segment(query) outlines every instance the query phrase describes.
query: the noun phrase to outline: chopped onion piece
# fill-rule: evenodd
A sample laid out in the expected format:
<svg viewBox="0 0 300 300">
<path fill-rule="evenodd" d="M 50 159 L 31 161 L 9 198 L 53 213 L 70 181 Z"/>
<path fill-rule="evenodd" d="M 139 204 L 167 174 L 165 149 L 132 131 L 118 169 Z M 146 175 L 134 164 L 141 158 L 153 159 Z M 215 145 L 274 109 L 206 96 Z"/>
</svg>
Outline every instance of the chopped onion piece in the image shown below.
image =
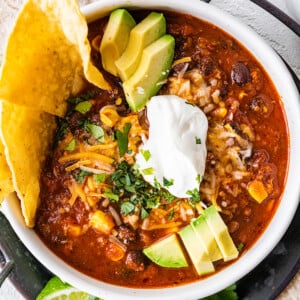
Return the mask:
<svg viewBox="0 0 300 300">
<path fill-rule="evenodd" d="M 108 208 L 108 209 L 115 221 L 115 222 L 118 226 L 122 224 L 122 222 L 120 217 L 118 213 L 112 205 L 111 204 Z"/>
</svg>

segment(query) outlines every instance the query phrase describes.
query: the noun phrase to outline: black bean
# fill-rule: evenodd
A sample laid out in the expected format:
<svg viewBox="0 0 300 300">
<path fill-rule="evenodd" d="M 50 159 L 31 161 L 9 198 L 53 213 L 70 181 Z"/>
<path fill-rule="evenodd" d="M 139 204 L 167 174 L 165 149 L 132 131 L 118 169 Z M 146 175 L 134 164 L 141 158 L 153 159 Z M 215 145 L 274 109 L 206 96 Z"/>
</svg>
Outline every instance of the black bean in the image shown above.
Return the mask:
<svg viewBox="0 0 300 300">
<path fill-rule="evenodd" d="M 232 82 L 240 86 L 244 85 L 252 80 L 251 79 L 250 73 L 248 68 L 244 63 L 238 62 L 233 68 L 231 72 L 231 74 Z"/>
<path fill-rule="evenodd" d="M 208 75 L 212 74 L 214 68 L 214 64 L 213 60 L 209 57 L 208 56 L 204 56 L 201 60 L 200 65 L 201 70 L 204 76 L 208 76 Z"/>
</svg>

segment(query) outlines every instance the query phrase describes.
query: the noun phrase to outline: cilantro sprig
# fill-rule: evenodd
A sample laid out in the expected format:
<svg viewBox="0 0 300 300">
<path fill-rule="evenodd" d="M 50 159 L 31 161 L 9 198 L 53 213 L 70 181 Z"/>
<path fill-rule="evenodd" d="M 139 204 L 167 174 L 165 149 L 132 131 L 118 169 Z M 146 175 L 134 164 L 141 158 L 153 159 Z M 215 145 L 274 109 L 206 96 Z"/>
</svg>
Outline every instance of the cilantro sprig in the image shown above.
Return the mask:
<svg viewBox="0 0 300 300">
<path fill-rule="evenodd" d="M 161 187 L 154 187 L 144 180 L 142 176 L 139 172 L 135 166 L 130 166 L 126 161 L 122 161 L 117 170 L 111 175 L 110 180 L 114 186 L 111 190 L 110 199 L 114 197 L 111 196 L 114 195 L 115 199 L 120 199 L 116 201 L 122 201 L 121 198 L 126 200 L 120 203 L 121 213 L 124 215 L 132 214 L 136 211 L 136 207 L 140 209 L 140 215 L 142 219 L 147 217 L 151 209 L 158 207 L 162 201 L 171 202 L 176 198 L 166 190 Z"/>
<path fill-rule="evenodd" d="M 116 135 L 117 141 L 120 157 L 123 157 L 128 150 L 128 136 L 131 126 L 131 124 L 130 123 L 126 123 L 123 129 L 123 132 L 119 130 L 116 130 Z"/>
<path fill-rule="evenodd" d="M 191 203 L 194 204 L 195 204 L 200 202 L 200 196 L 199 191 L 196 187 L 195 189 L 186 191 L 186 194 L 191 197 L 189 198 Z"/>
</svg>

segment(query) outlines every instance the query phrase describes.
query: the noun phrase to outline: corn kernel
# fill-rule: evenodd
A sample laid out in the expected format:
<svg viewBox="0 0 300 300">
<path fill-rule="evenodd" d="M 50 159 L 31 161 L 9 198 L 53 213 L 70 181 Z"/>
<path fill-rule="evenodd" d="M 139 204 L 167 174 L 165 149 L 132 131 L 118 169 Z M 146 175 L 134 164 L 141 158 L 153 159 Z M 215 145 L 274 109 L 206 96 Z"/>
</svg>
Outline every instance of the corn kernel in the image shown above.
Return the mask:
<svg viewBox="0 0 300 300">
<path fill-rule="evenodd" d="M 115 100 L 115 104 L 118 106 L 122 104 L 122 99 L 123 98 L 119 97 Z"/>
</svg>

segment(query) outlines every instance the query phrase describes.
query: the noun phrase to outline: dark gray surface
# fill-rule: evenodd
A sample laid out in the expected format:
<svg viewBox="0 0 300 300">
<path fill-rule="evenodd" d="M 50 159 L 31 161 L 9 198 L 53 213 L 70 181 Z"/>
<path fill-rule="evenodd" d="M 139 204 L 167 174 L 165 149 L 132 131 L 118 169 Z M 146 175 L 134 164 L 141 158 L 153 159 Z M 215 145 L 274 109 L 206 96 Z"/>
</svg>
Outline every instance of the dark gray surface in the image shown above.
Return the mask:
<svg viewBox="0 0 300 300">
<path fill-rule="evenodd" d="M 50 272 L 45 269 L 31 254 L 18 238 L 4 215 L 0 211 L 0 248 L 2 253 L 0 253 L 0 266 L 3 266 L 9 260 L 13 262 L 13 267 L 9 275 L 9 279 L 24 297 L 29 300 L 33 300 L 51 276 Z"/>
</svg>

